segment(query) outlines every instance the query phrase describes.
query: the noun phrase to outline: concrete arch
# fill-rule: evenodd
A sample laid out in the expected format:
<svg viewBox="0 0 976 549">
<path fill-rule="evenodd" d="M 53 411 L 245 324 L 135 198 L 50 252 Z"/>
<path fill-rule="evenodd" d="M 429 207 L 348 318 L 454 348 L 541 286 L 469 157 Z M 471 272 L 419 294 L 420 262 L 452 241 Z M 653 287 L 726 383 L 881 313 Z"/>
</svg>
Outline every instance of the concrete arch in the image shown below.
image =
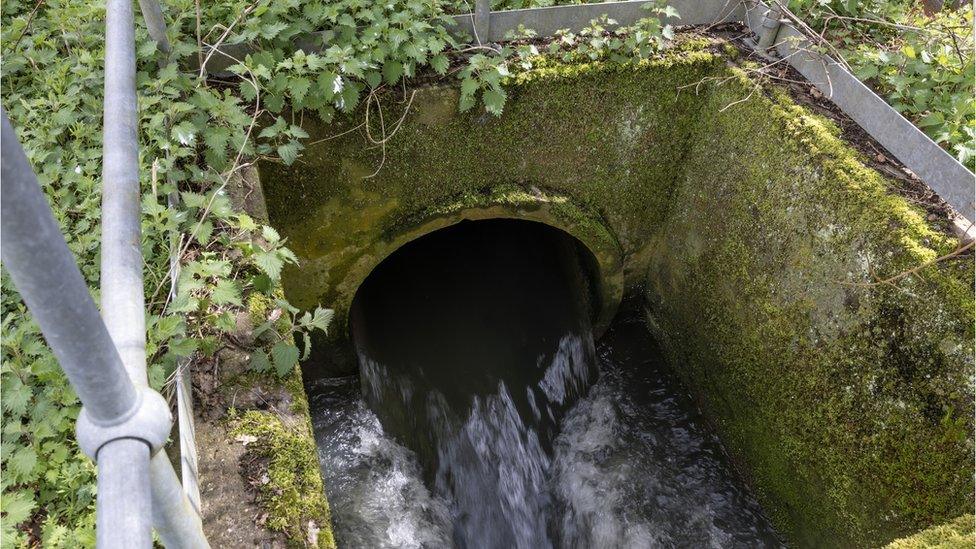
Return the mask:
<svg viewBox="0 0 976 549">
<path fill-rule="evenodd" d="M 385 238 L 377 239 L 362 251 L 342 278 L 335 285 L 339 295 L 333 306 L 336 310 L 336 317 L 342 319 L 341 337 L 348 336 L 347 315 L 356 292 L 372 271 L 399 248 L 426 235 L 462 222 L 495 219 L 512 219 L 539 223 L 567 234 L 587 252 L 584 256 L 592 282 L 591 295 L 594 305 L 592 322 L 595 335 L 601 335 L 615 315 L 623 294 L 623 254 L 612 232 L 595 214 L 574 203 L 568 197 L 544 193 L 540 191 L 528 192 L 514 187 L 497 189 L 489 194 L 469 194 L 444 204 L 417 212 L 395 227 L 385 231 Z"/>
</svg>

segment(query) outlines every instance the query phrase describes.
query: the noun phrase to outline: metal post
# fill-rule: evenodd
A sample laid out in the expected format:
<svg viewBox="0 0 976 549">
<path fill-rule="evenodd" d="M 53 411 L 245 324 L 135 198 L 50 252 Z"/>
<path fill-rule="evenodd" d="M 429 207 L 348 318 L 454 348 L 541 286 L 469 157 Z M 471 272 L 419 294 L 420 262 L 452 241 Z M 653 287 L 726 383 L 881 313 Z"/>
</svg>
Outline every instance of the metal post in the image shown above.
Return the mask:
<svg viewBox="0 0 976 549">
<path fill-rule="evenodd" d="M 14 283 L 42 330 L 48 343 L 79 397 L 94 419 L 107 422 L 128 414 L 136 407 L 137 395 L 126 374 L 118 354 L 103 324 L 83 278 L 52 214 L 29 163 L 4 112 L 2 116 L 0 175 L 4 191 L 0 195 L 0 219 L 0 249 L 5 266 L 12 276 Z"/>
<path fill-rule="evenodd" d="M 97 454 L 98 471 L 97 478 L 98 493 L 96 519 L 97 549 L 118 548 L 152 548 L 151 520 L 152 505 L 149 468 L 151 447 L 143 441 L 135 439 L 117 439 L 101 447 Z"/>
<path fill-rule="evenodd" d="M 139 0 L 140 8 L 147 26 L 148 32 L 158 46 L 159 50 L 166 54 L 170 54 L 171 48 L 166 33 L 166 25 L 159 2 L 156 0 Z"/>
<path fill-rule="evenodd" d="M 146 386 L 148 382 L 146 368 L 146 332 L 142 267 L 140 216 L 141 212 L 138 151 L 138 120 L 135 75 L 136 67 L 133 6 L 130 0 L 107 0 L 104 109 L 101 292 L 105 323 L 133 383 L 137 386 Z M 200 518 L 188 500 L 168 459 L 161 451 L 152 457 L 150 467 L 153 519 L 158 533 L 168 547 L 208 548 Z M 143 6 L 150 27 L 163 32 L 157 41 L 166 39 L 160 11 L 157 25 L 149 20 L 152 11 Z"/>
<path fill-rule="evenodd" d="M 140 215 L 140 195 L 137 127 L 138 123 L 135 76 L 136 69 L 133 9 L 131 0 L 107 0 L 104 102 L 101 273 L 101 302 L 104 320 L 130 378 L 137 385 L 148 385 L 145 360 L 146 332 L 142 270 Z"/>
<path fill-rule="evenodd" d="M 94 422 L 108 428 L 126 422 L 138 413 L 144 400 L 130 382 L 83 278 L 53 216 L 5 113 L 2 113 L 2 133 L 0 137 L 0 177 L 3 187 L 0 199 L 0 250 L 4 264 L 84 406 L 84 414 Z M 136 438 L 116 439 L 109 440 L 94 450 L 99 462 L 97 514 L 99 548 L 120 548 L 151 547 L 149 475 L 149 444 Z"/>
<path fill-rule="evenodd" d="M 760 51 L 765 51 L 774 45 L 784 15 L 780 6 L 776 4 L 767 11 L 763 20 L 761 30 L 758 34 L 757 47 Z"/>
<path fill-rule="evenodd" d="M 201 520 L 184 491 L 170 461 L 164 452 L 159 452 L 150 460 L 150 476 L 152 488 L 153 524 L 165 547 L 169 549 L 208 549 L 209 545 L 203 532 Z"/>
<path fill-rule="evenodd" d="M 475 38 L 478 45 L 482 45 L 490 41 L 490 30 L 491 4 L 490 0 L 476 0 L 474 16 L 474 26 Z"/>
</svg>

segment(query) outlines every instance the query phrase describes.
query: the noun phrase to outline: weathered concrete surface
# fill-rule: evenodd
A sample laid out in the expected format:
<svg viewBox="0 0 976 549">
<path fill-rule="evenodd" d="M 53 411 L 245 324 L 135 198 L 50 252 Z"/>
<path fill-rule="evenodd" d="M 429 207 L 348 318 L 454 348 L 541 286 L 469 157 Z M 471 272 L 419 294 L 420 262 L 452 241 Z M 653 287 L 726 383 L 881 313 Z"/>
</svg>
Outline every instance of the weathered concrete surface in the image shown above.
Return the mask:
<svg viewBox="0 0 976 549">
<path fill-rule="evenodd" d="M 831 126 L 774 93 L 770 97 L 730 67 L 718 48 L 688 42 L 662 60 L 625 67 L 549 64 L 514 79 L 504 117 L 456 113 L 456 92 L 448 87 L 419 90 L 396 136 L 382 148 L 370 144 L 362 129 L 312 145 L 295 166 L 265 165 L 260 168 L 271 219 L 301 258 L 302 265 L 285 273 L 288 297 L 305 308 L 319 303 L 337 308 L 336 341 L 346 336 L 342 318 L 360 282 L 380 260 L 405 241 L 474 213 L 532 217 L 574 234 L 599 257 L 620 255 L 623 287 L 646 295 L 649 325 L 711 419 L 782 532 L 800 546 L 875 546 L 972 511 L 973 391 L 973 271 L 971 261 L 945 261 L 889 283 L 875 285 L 873 275 L 892 276 L 954 250 L 958 240 L 931 229 L 917 210 L 888 190 L 889 182 L 864 166 Z M 402 97 L 386 97 L 384 119 L 398 120 L 407 101 Z M 334 137 L 347 127 L 312 130 L 312 140 Z M 566 207 L 540 214 L 542 200 L 557 200 Z M 329 349 L 321 359 L 341 363 L 339 352 Z"/>
</svg>

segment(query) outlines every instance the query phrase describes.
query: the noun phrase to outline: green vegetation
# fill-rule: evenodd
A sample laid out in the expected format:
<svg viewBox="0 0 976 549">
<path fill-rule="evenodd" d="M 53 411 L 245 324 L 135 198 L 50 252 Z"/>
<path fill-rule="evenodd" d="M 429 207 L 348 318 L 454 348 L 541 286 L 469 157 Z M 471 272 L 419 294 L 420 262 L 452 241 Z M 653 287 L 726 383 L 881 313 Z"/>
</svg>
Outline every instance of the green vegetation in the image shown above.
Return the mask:
<svg viewBox="0 0 976 549">
<path fill-rule="evenodd" d="M 824 38 L 821 48 L 827 53 L 845 60 L 859 77 L 870 85 L 899 111 L 915 123 L 971 170 L 976 170 L 976 71 L 973 37 L 973 5 L 969 2 L 955 3 L 959 8 L 946 7 L 931 14 L 926 14 L 922 2 L 899 0 L 844 1 L 840 0 L 790 0 L 788 6 L 811 30 Z"/>
<path fill-rule="evenodd" d="M 287 425 L 283 419 L 273 412 L 250 410 L 239 417 L 230 417 L 233 435 L 255 437 L 255 441 L 248 444 L 248 452 L 266 463 L 267 481 L 260 484 L 258 489 L 260 494 L 259 501 L 269 514 L 266 524 L 269 529 L 286 533 L 289 539 L 289 545 L 295 547 L 317 547 L 323 549 L 334 549 L 336 545 L 332 535 L 330 513 L 318 467 L 318 458 L 307 417 L 298 425 Z M 304 401 L 304 391 L 299 387 L 299 395 L 294 395 Z"/>
<path fill-rule="evenodd" d="M 298 262 L 288 240 L 242 211 L 225 192 L 231 182 L 256 161 L 285 168 L 302 156 L 311 127 L 324 137 L 355 126 L 354 118 L 373 111 L 369 141 L 378 146 L 342 169 L 358 187 L 353 193 L 360 206 L 381 191 L 366 177 L 386 163 L 405 160 L 387 141 L 400 127 L 375 120 L 403 85 L 433 76 L 456 78 L 461 93 L 448 93 L 451 108 L 421 109 L 428 125 L 446 124 L 445 137 L 475 126 L 496 150 L 516 150 L 542 160 L 534 173 L 504 165 L 507 183 L 529 183 L 561 175 L 569 182 L 587 167 L 593 184 L 582 211 L 607 212 L 594 206 L 602 196 L 619 202 L 618 235 L 627 253 L 639 253 L 651 230 L 637 222 L 644 217 L 656 223 L 670 216 L 671 192 L 681 179 L 666 167 L 683 159 L 695 129 L 692 125 L 665 128 L 699 113 L 704 101 L 689 91 L 673 100 L 675 83 L 693 84 L 723 63 L 697 42 L 678 46 L 681 55 L 659 57 L 673 30 L 661 24 L 663 6 L 629 29 L 605 32 L 608 21 L 598 21 L 578 34 L 563 33 L 541 50 L 526 29 L 505 46 L 470 49 L 448 33 L 448 11 L 458 6 L 438 0 L 393 0 L 381 5 L 355 0 L 269 0 L 204 3 L 177 0 L 164 3 L 174 53 L 166 60 L 137 20 L 143 232 L 151 384 L 164 387 L 178 359 L 211 357 L 235 328 L 235 315 L 254 306 L 278 312 L 261 315 L 259 346 L 251 355 L 254 370 L 287 376 L 308 349 L 294 346 L 295 335 L 326 329 L 331 313 L 320 308 L 303 313 L 281 298 L 281 273 Z M 104 7 L 103 2 L 2 0 L 2 101 L 91 289 L 98 288 L 98 268 Z M 79 404 L 6 274 L 2 275 L 2 415 L 0 529 L 5 544 L 71 547 L 93 545 L 95 468 L 74 446 L 73 428 Z M 972 9 L 944 12 L 931 21 L 904 4 L 802 2 L 794 6 L 803 17 L 828 25 L 830 44 L 839 44 L 857 71 L 971 168 L 973 164 Z M 533 144 L 521 138 L 534 105 L 508 103 L 513 88 L 518 93 L 552 93 L 562 98 L 556 114 L 588 94 L 639 97 L 648 108 L 607 127 L 622 130 L 608 142 L 597 124 L 569 126 Z M 606 166 L 566 160 L 580 156 L 581 141 L 602 154 L 607 143 L 633 143 L 652 130 L 673 147 L 655 149 L 655 156 L 614 159 L 638 169 L 625 177 Z M 191 61 L 206 58 L 209 46 L 250 43 L 256 49 L 231 67 L 240 78 L 230 82 L 199 73 Z M 280 476 L 282 490 L 315 489 L 306 449 L 282 451 L 294 477 Z M 435 187 L 446 182 L 447 167 L 420 179 L 409 207 L 429 205 Z M 316 54 L 293 50 L 295 37 L 324 28 L 329 47 Z M 903 524 L 922 524 L 958 507 L 952 500 L 911 504 L 933 511 L 906 519 Z M 281 507 L 282 529 L 301 540 L 290 528 L 295 516 L 321 516 L 322 501 L 301 502 L 299 515 Z M 459 182 L 456 191 L 477 189 L 481 167 L 462 156 L 442 155 L 440 165 L 461 160 L 471 179 Z M 494 116 L 515 108 L 515 113 L 479 126 L 473 112 L 458 118 L 454 109 L 472 110 L 479 102 Z M 942 410 L 936 433 L 960 431 L 958 410 Z M 179 292 L 170 299 L 169 258 L 174 249 L 180 259 Z M 282 431 L 267 428 L 267 448 L 294 447 Z M 645 82 L 641 70 L 667 68 L 668 82 Z M 415 151 L 430 153 L 441 142 L 429 137 L 411 144 Z M 386 214 L 384 204 L 363 214 L 364 224 Z M 885 24 L 830 17 L 828 9 L 847 17 L 884 19 Z M 592 105 L 589 114 L 604 122 L 602 106 Z M 560 57 L 568 66 L 538 57 L 541 52 Z M 621 181 L 632 184 L 633 193 L 617 193 Z M 891 27 L 891 22 L 921 26 L 924 30 Z M 907 264 L 936 252 L 902 258 Z M 323 242 L 348 236 L 319 234 Z M 170 194 L 181 197 L 178 205 L 168 206 Z M 318 151 L 308 151 L 310 162 L 320 161 Z M 656 185 L 637 184 L 639 174 Z M 520 7 L 503 0 L 494 7 Z M 558 140 L 574 130 L 573 142 Z M 718 137 L 729 127 L 713 127 Z"/>
<path fill-rule="evenodd" d="M 959 517 L 954 520 L 944 524 L 934 526 L 909 537 L 896 540 L 887 546 L 886 549 L 971 549 L 976 543 L 976 535 L 974 535 L 974 516 L 970 514 Z"/>
</svg>

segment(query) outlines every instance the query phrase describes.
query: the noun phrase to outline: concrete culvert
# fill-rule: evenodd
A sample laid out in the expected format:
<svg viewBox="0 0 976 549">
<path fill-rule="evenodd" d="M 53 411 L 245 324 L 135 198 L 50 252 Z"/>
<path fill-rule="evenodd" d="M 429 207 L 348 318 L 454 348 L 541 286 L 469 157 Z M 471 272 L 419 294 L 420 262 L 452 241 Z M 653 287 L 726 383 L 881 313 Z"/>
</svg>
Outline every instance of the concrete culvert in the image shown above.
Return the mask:
<svg viewBox="0 0 976 549">
<path fill-rule="evenodd" d="M 635 313 L 660 345 L 661 355 L 694 398 L 780 533 L 798 546 L 876 546 L 972 512 L 973 262 L 936 260 L 959 249 L 959 241 L 898 191 L 902 184 L 869 167 L 834 124 L 795 103 L 783 89 L 760 93 L 726 50 L 691 41 L 666 55 L 626 69 L 599 64 L 553 64 L 517 77 L 501 118 L 457 112 L 458 90 L 450 86 L 421 88 L 406 114 L 397 94 L 380 99 L 390 116 L 404 117 L 396 139 L 374 149 L 356 125 L 319 127 L 305 119 L 313 143 L 295 165 L 265 164 L 258 166 L 269 217 L 301 261 L 283 272 L 286 295 L 298 308 L 332 307 L 337 315 L 328 337 L 315 342 L 305 377 L 359 376 L 359 360 L 350 339 L 348 311 L 365 279 L 398 249 L 463 221 L 505 218 L 541 223 L 574 237 L 590 255 L 594 332 L 610 324 L 616 304 L 625 294 L 636 298 Z M 898 274 L 921 268 L 920 276 Z"/>
</svg>

